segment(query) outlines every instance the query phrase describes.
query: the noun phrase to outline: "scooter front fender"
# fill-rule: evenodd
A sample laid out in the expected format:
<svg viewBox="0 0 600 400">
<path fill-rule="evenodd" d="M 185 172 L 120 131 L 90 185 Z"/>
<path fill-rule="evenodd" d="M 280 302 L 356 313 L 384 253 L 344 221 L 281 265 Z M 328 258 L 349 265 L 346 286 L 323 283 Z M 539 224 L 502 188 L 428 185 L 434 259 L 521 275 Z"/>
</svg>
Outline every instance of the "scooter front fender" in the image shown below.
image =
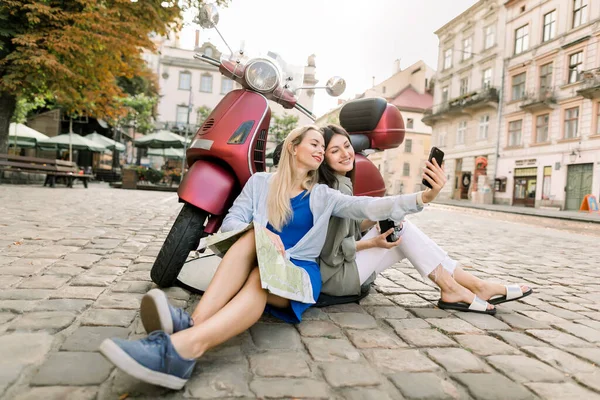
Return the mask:
<svg viewBox="0 0 600 400">
<path fill-rule="evenodd" d="M 213 162 L 206 160 L 197 160 L 189 169 L 185 175 L 178 189 L 178 195 L 181 201 L 188 203 L 208 212 L 213 215 L 221 215 L 225 214 L 235 198 L 240 192 L 235 175 L 230 171 L 223 167 Z"/>
</svg>

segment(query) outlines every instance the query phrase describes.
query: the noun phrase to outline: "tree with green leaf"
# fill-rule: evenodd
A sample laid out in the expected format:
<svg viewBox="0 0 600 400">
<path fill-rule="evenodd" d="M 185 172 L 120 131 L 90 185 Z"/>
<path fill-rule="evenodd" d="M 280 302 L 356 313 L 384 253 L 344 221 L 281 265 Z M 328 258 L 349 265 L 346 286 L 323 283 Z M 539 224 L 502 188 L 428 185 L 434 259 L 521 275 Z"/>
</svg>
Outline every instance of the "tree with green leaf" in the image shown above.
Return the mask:
<svg viewBox="0 0 600 400">
<path fill-rule="evenodd" d="M 203 106 L 198 107 L 196 110 L 197 116 L 197 120 L 196 124 L 199 125 L 203 124 L 204 122 L 212 112 L 212 108 L 203 105 Z"/>
<path fill-rule="evenodd" d="M 299 119 L 299 117 L 285 113 L 284 112 L 283 116 L 279 116 L 274 114 L 273 117 L 270 129 L 270 134 L 274 137 L 276 142 L 282 142 L 286 137 L 290 131 L 297 127 Z"/>
<path fill-rule="evenodd" d="M 131 79 L 137 75 L 142 75 L 145 65 L 140 49 L 155 49 L 151 34 L 166 35 L 169 31 L 180 29 L 183 13 L 188 9 L 201 5 L 202 0 L 161 1 L 157 0 L 132 1 L 128 0 L 1 0 L 0 5 L 0 153 L 6 153 L 9 125 L 17 105 L 17 99 L 21 98 L 30 101 L 41 94 L 51 93 L 55 104 L 59 105 L 67 116 L 73 117 L 86 115 L 109 120 L 125 115 L 118 100 L 126 94 L 117 84 L 119 76 Z M 223 4 L 227 0 L 216 0 Z"/>
</svg>

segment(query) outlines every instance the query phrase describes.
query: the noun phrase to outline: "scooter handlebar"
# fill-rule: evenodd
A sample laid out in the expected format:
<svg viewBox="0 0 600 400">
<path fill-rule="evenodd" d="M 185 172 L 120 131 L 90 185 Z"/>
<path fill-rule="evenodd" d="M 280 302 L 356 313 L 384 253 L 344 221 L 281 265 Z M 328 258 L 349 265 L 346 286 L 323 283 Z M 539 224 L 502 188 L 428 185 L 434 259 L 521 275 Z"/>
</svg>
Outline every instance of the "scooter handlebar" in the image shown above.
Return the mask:
<svg viewBox="0 0 600 400">
<path fill-rule="evenodd" d="M 194 56 L 194 58 L 198 59 L 207 63 L 215 66 L 218 67 L 222 64 L 221 63 L 220 61 L 213 58 L 205 55 L 206 54 L 195 53 Z"/>
<path fill-rule="evenodd" d="M 315 115 L 309 110 L 305 108 L 305 107 L 298 103 L 297 102 L 294 106 L 294 108 L 298 110 L 308 117 L 312 120 L 315 121 L 316 119 Z"/>
</svg>

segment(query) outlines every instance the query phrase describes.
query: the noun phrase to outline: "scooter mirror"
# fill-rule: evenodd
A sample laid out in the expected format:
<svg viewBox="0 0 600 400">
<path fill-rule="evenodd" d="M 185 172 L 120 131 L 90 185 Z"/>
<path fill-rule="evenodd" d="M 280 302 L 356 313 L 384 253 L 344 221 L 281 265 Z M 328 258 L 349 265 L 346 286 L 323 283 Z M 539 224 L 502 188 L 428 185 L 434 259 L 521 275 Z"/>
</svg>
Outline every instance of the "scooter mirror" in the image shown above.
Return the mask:
<svg viewBox="0 0 600 400">
<path fill-rule="evenodd" d="M 338 76 L 334 76 L 327 81 L 326 85 L 326 89 L 327 93 L 331 96 L 336 97 L 340 95 L 345 91 L 346 87 L 346 83 L 344 79 Z"/>
<path fill-rule="evenodd" d="M 205 4 L 200 8 L 198 16 L 197 21 L 202 28 L 209 29 L 214 27 L 218 24 L 219 20 L 219 15 L 217 6 L 212 3 L 210 4 Z"/>
</svg>

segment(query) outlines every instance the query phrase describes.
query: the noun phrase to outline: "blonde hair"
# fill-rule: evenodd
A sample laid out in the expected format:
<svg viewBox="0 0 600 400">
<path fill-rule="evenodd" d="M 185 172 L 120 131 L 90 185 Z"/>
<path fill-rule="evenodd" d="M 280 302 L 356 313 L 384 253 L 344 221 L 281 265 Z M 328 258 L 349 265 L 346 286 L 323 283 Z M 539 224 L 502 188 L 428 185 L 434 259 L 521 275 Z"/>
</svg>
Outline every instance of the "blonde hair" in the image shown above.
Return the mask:
<svg viewBox="0 0 600 400">
<path fill-rule="evenodd" d="M 280 159 L 277 171 L 274 175 L 271 182 L 267 199 L 267 209 L 268 221 L 276 230 L 281 231 L 284 226 L 288 223 L 292 215 L 292 211 L 290 199 L 293 186 L 297 178 L 297 171 L 295 158 L 293 154 L 293 148 L 301 143 L 308 131 L 313 130 L 321 133 L 320 128 L 315 125 L 308 125 L 296 128 L 289 133 L 283 143 Z M 314 185 L 318 183 L 318 170 L 314 170 L 309 172 L 305 178 L 301 183 L 301 187 L 306 190 L 310 191 Z"/>
</svg>

